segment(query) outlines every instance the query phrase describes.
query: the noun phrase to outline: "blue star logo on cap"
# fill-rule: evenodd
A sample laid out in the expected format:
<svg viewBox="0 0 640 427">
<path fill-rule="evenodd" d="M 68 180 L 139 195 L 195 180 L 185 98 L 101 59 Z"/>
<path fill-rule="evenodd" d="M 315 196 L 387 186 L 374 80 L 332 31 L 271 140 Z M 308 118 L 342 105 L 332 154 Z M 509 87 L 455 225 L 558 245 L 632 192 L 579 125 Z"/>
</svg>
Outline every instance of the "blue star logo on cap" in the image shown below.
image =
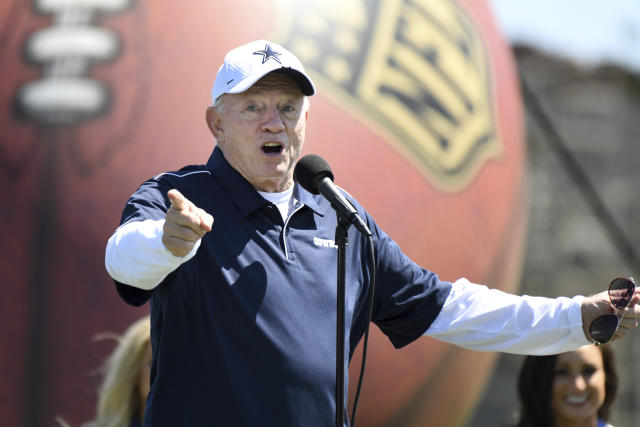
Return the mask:
<svg viewBox="0 0 640 427">
<path fill-rule="evenodd" d="M 269 44 L 266 44 L 264 49 L 262 50 L 257 51 L 252 54 L 257 55 L 261 55 L 263 56 L 262 63 L 263 65 L 267 60 L 271 59 L 275 59 L 274 60 L 281 64 L 281 60 L 277 57 L 282 54 L 281 53 L 274 51 Z"/>
</svg>

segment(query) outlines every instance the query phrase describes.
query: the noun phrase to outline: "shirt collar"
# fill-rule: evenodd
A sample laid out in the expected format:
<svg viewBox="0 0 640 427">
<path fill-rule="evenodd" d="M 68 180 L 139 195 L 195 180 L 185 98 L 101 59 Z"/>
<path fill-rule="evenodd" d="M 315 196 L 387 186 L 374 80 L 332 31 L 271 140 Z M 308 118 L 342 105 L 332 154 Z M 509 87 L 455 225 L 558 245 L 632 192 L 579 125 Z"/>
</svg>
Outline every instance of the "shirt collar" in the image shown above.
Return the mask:
<svg viewBox="0 0 640 427">
<path fill-rule="evenodd" d="M 255 189 L 238 171 L 231 166 L 225 158 L 221 150 L 216 145 L 206 165 L 206 167 L 219 182 L 228 194 L 243 216 L 247 216 L 256 210 L 261 208 L 269 203 Z M 303 188 L 296 182 L 294 188 L 293 197 L 298 200 L 318 214 L 324 215 L 316 199 L 322 196 L 315 196 Z"/>
<path fill-rule="evenodd" d="M 218 181 L 225 190 L 243 216 L 247 216 L 256 210 L 264 206 L 268 203 L 242 175 L 228 163 L 219 147 L 216 146 L 213 151 L 206 165 L 206 167 Z"/>
<path fill-rule="evenodd" d="M 319 205 L 316 197 L 322 197 L 314 195 L 305 189 L 296 181 L 294 188 L 293 197 L 301 202 L 312 210 L 317 214 L 321 216 L 325 216 Z"/>
</svg>

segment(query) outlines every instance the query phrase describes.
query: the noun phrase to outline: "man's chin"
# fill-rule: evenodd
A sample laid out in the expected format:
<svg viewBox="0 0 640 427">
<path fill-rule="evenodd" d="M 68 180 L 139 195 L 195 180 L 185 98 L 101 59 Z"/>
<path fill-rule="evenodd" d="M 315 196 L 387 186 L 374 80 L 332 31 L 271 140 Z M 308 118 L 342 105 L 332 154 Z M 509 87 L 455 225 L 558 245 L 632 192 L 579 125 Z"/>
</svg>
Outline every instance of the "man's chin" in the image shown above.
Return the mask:
<svg viewBox="0 0 640 427">
<path fill-rule="evenodd" d="M 258 182 L 251 183 L 260 191 L 275 192 L 279 192 L 284 191 L 291 187 L 293 181 L 293 177 L 288 175 L 286 172 L 284 174 L 262 175 Z"/>
</svg>

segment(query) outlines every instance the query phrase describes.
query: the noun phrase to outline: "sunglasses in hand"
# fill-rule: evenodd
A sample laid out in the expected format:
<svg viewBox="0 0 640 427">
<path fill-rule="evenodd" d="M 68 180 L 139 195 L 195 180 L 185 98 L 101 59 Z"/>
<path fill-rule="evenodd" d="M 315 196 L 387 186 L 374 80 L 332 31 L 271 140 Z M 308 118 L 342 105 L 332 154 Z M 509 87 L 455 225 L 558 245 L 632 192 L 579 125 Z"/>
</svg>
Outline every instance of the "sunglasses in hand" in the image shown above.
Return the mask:
<svg viewBox="0 0 640 427">
<path fill-rule="evenodd" d="M 633 278 L 616 278 L 610 283 L 608 292 L 611 303 L 614 309 L 614 313 L 603 315 L 595 319 L 591 324 L 589 330 L 591 336 L 594 340 L 596 345 L 606 344 L 612 340 L 619 327 L 621 322 L 624 317 L 624 310 L 630 303 L 634 294 L 635 288 L 635 284 Z M 618 316 L 618 312 L 622 312 L 622 317 Z"/>
</svg>

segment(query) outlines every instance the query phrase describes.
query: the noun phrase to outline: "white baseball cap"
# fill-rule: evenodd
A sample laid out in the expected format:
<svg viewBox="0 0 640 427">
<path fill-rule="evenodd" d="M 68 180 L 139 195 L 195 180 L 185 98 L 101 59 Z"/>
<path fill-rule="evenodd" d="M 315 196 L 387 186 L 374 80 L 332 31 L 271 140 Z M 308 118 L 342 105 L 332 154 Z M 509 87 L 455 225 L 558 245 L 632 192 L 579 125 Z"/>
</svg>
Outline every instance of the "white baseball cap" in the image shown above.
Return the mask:
<svg viewBox="0 0 640 427">
<path fill-rule="evenodd" d="M 222 95 L 226 93 L 241 93 L 248 89 L 260 79 L 270 72 L 280 72 L 291 76 L 300 87 L 304 95 L 309 96 L 315 93 L 314 83 L 306 73 L 302 64 L 296 56 L 278 44 L 264 40 L 256 40 L 231 50 L 226 54 L 224 62 L 218 71 L 211 93 L 213 103 Z"/>
</svg>

